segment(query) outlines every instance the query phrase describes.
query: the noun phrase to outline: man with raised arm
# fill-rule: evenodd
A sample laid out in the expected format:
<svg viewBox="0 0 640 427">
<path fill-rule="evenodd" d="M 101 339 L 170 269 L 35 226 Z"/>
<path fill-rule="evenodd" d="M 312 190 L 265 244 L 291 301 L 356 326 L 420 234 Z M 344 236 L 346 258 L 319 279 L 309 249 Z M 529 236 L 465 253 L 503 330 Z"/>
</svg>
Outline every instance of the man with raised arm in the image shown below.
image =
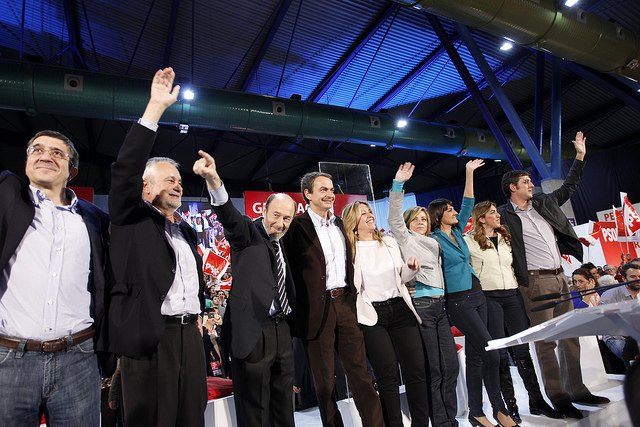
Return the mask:
<svg viewBox="0 0 640 427">
<path fill-rule="evenodd" d="M 290 326 L 295 306 L 295 290 L 285 254 L 281 247 L 281 240 L 287 231 L 296 211 L 296 204 L 290 196 L 281 193 L 269 195 L 265 204 L 264 216 L 253 221 L 239 212 L 234 206 L 217 171 L 215 161 L 207 152 L 199 151 L 200 158 L 193 166 L 194 173 L 204 178 L 207 184 L 213 209 L 231 247 L 231 260 L 233 267 L 233 283 L 223 325 L 222 338 L 226 347 L 231 349 L 234 397 L 237 423 L 239 427 L 265 426 L 280 427 L 293 427 L 293 353 Z"/>
<path fill-rule="evenodd" d="M 121 355 L 121 376 L 125 424 L 131 426 L 203 426 L 207 394 L 205 361 L 200 326 L 200 314 L 204 307 L 204 286 L 201 258 L 196 251 L 197 237 L 192 227 L 182 220 L 176 211 L 181 205 L 182 187 L 178 164 L 170 158 L 150 158 L 160 117 L 177 99 L 179 86 L 172 87 L 175 75 L 171 67 L 157 71 L 152 81 L 150 98 L 142 118 L 131 127 L 112 167 L 112 179 L 109 200 L 112 240 L 110 255 L 113 271 L 113 283 L 110 290 L 109 333 L 112 352 Z"/>
<path fill-rule="evenodd" d="M 498 208 L 503 223 L 510 228 L 514 270 L 532 327 L 572 310 L 572 301 L 566 301 L 546 310 L 532 312 L 536 304 L 531 298 L 555 292 L 564 293 L 569 291 L 561 265 L 561 254 L 572 255 L 581 261 L 583 255 L 582 246 L 560 206 L 567 202 L 577 188 L 584 165 L 586 150 L 586 137 L 578 131 L 573 142 L 576 150 L 576 158 L 561 187 L 549 194 L 533 194 L 534 185 L 528 172 L 521 170 L 509 171 L 502 176 L 502 189 L 509 201 Z M 566 417 L 581 419 L 583 415 L 572 403 L 595 405 L 608 403 L 609 399 L 591 394 L 582 381 L 580 362 L 580 345 L 577 337 L 555 341 L 537 341 L 535 345 L 546 393 L 556 409 Z M 554 352 L 558 345 L 559 356 Z"/>
</svg>

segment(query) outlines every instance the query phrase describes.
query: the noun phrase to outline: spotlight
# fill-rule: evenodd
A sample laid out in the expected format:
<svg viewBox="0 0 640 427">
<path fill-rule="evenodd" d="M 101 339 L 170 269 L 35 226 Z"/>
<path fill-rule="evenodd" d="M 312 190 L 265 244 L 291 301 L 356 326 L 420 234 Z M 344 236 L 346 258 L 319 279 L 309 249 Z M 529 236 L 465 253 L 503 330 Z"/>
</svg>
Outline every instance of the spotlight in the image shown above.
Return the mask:
<svg viewBox="0 0 640 427">
<path fill-rule="evenodd" d="M 189 101 L 193 100 L 195 98 L 195 94 L 193 90 L 189 89 L 185 89 L 183 93 L 183 99 Z"/>
<path fill-rule="evenodd" d="M 513 48 L 513 43 L 509 41 L 504 41 L 502 45 L 500 46 L 500 50 L 503 51 L 507 51 Z"/>
<path fill-rule="evenodd" d="M 375 144 L 371 144 L 369 145 L 371 148 L 375 148 L 377 146 Z"/>
<path fill-rule="evenodd" d="M 406 119 L 401 119 L 397 121 L 397 126 L 398 128 L 402 128 L 406 127 L 408 123 Z"/>
<path fill-rule="evenodd" d="M 571 7 L 577 4 L 579 0 L 565 0 L 564 6 L 565 5 L 567 7 Z"/>
</svg>

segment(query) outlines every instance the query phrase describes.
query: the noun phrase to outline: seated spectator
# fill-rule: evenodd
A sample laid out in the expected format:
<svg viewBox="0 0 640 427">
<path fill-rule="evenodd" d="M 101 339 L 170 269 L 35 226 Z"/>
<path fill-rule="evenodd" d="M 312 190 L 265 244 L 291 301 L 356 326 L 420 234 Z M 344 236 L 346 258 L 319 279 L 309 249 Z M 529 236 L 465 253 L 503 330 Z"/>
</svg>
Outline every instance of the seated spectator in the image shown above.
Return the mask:
<svg viewBox="0 0 640 427">
<path fill-rule="evenodd" d="M 618 283 L 619 283 L 615 278 L 609 275 L 605 274 L 598 278 L 597 283 L 597 287 L 612 285 Z"/>
<path fill-rule="evenodd" d="M 577 298 L 573 299 L 574 308 L 584 308 L 597 306 L 600 302 L 600 297 L 597 292 L 589 293 L 583 292 L 595 288 L 596 280 L 589 270 L 585 268 L 579 268 L 572 273 L 572 283 L 574 288 L 571 292 L 572 297 L 573 296 Z"/>
<path fill-rule="evenodd" d="M 601 275 L 598 269 L 593 263 L 589 262 L 582 264 L 580 268 L 586 268 L 591 274 L 596 282 L 596 288 L 598 284 L 597 282 Z"/>
<path fill-rule="evenodd" d="M 638 344 L 633 338 L 626 336 L 618 336 L 604 335 L 603 340 L 609 349 L 629 367 L 631 362 L 638 354 Z M 640 282 L 618 287 L 604 292 L 601 298 L 601 304 L 608 304 L 626 301 L 637 298 L 640 287 Z M 640 280 L 640 264 L 627 263 L 621 267 L 620 272 L 625 281 Z"/>
</svg>

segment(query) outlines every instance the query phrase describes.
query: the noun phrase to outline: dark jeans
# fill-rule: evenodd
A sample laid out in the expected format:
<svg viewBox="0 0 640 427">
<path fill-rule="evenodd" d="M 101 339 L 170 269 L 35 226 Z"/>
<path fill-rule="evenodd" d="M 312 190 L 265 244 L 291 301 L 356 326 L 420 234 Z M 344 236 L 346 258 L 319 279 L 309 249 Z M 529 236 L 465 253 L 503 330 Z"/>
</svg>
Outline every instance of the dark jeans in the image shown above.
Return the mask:
<svg viewBox="0 0 640 427">
<path fill-rule="evenodd" d="M 517 289 L 511 290 L 485 292 L 488 320 L 487 327 L 490 334 L 493 339 L 503 338 L 506 336 L 511 336 L 524 330 L 529 327 L 529 322 L 521 295 Z M 514 359 L 521 359 L 530 358 L 529 347 L 528 343 L 510 347 L 511 352 Z M 499 352 L 506 355 L 507 349 L 503 349 Z"/>
<path fill-rule="evenodd" d="M 368 358 L 376 376 L 386 427 L 403 426 L 399 392 L 400 380 L 398 369 L 398 362 L 401 368 L 411 417 L 412 426 L 427 426 L 429 422 L 429 402 L 424 353 L 422 347 L 422 342 L 416 318 L 402 298 L 398 297 L 387 301 L 382 305 L 374 304 L 378 317 L 378 322 L 373 326 L 362 326 Z"/>
<path fill-rule="evenodd" d="M 498 350 L 485 351 L 488 341 L 492 339 L 487 328 L 487 306 L 485 297 L 482 291 L 474 291 L 457 298 L 455 294 L 448 295 L 448 310 L 451 321 L 465 336 L 466 374 L 467 388 L 469 400 L 469 412 L 471 416 L 478 417 L 484 415 L 482 407 L 482 388 L 483 380 L 494 412 L 498 411 L 507 414 L 501 395 L 499 376 L 499 366 L 500 358 Z"/>
<path fill-rule="evenodd" d="M 455 343 L 452 334 L 443 299 L 426 297 L 414 298 L 414 306 L 422 321 L 420 328 L 428 364 L 430 377 L 431 420 L 434 427 L 453 426 L 459 425 L 456 419 L 457 407 L 456 389 L 459 366 Z"/>
</svg>

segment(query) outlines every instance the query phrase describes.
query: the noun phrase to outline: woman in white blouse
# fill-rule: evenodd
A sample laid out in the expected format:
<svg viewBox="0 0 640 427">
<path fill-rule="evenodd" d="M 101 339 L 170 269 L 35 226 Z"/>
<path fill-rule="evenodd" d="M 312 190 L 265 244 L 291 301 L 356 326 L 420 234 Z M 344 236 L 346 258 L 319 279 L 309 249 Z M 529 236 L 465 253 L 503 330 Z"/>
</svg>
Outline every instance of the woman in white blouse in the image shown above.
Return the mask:
<svg viewBox="0 0 640 427">
<path fill-rule="evenodd" d="M 374 371 L 382 404 L 386 427 L 403 426 L 399 392 L 400 378 L 398 371 L 398 362 L 401 368 L 411 417 L 411 425 L 423 427 L 429 425 L 429 395 L 427 383 L 425 362 L 419 328 L 420 319 L 412 305 L 411 298 L 405 284 L 416 276 L 419 265 L 414 256 L 403 262 L 397 242 L 391 236 L 382 236 L 375 224 L 375 218 L 368 203 L 357 201 L 345 207 L 342 213 L 346 235 L 354 252 L 354 284 L 357 292 L 356 303 L 357 317 L 363 331 L 368 358 Z"/>
</svg>

